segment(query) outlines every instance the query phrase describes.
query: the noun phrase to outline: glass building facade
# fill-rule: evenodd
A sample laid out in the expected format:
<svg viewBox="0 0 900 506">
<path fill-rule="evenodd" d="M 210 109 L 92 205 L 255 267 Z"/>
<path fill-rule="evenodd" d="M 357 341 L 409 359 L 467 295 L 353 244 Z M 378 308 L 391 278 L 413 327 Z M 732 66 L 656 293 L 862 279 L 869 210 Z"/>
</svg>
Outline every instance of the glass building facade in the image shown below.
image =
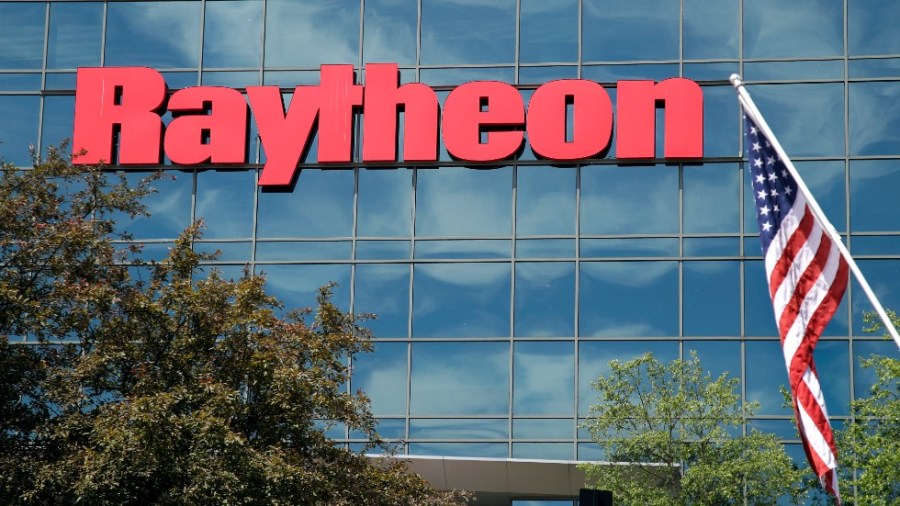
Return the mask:
<svg viewBox="0 0 900 506">
<path fill-rule="evenodd" d="M 648 351 L 665 360 L 697 352 L 708 369 L 740 377 L 744 399 L 762 404 L 747 426 L 781 435 L 791 454 L 803 460 L 790 412 L 777 390 L 787 380 L 765 281 L 747 174 L 742 161 L 740 108 L 727 76 L 740 72 L 763 114 L 851 250 L 885 306 L 900 309 L 900 208 L 893 201 L 900 185 L 900 11 L 893 0 L 719 0 L 328 0 L 0 2 L 0 156 L 10 163 L 29 165 L 28 145 L 41 149 L 71 135 L 77 66 L 150 66 L 162 72 L 171 90 L 194 85 L 281 86 L 287 104 L 295 85 L 317 83 L 320 64 L 351 63 L 364 83 L 366 62 L 398 62 L 403 81 L 429 83 L 442 101 L 454 86 L 474 79 L 515 83 L 527 101 L 536 86 L 558 78 L 584 78 L 602 83 L 614 100 L 617 80 L 686 77 L 697 81 L 704 91 L 705 155 L 699 163 L 617 164 L 614 145 L 606 157 L 575 165 L 550 166 L 526 148 L 518 160 L 471 168 L 453 160 L 442 146 L 436 165 L 319 165 L 314 142 L 292 192 L 263 192 L 255 186 L 265 155 L 252 123 L 247 166 L 172 168 L 147 202 L 153 217 L 122 223 L 143 244 L 148 257 L 162 257 L 177 234 L 195 218 L 205 218 L 206 232 L 197 249 L 222 252 L 214 265 L 236 277 L 245 265 L 268 275 L 269 289 L 289 306 L 309 306 L 319 285 L 336 281 L 335 299 L 344 310 L 374 313 L 375 352 L 356 359 L 352 385 L 369 393 L 382 436 L 400 442 L 401 454 L 572 460 L 602 459 L 580 425 L 594 396 L 589 385 L 612 359 L 626 360 Z M 837 427 L 850 416 L 850 401 L 867 392 L 873 373 L 859 367 L 859 357 L 892 352 L 892 344 L 863 331 L 862 313 L 871 309 L 857 285 L 852 284 L 815 354 L 829 410 Z M 355 448 L 358 435 L 338 427 L 330 435 Z M 129 169 L 130 177 L 142 178 L 143 169 Z"/>
</svg>

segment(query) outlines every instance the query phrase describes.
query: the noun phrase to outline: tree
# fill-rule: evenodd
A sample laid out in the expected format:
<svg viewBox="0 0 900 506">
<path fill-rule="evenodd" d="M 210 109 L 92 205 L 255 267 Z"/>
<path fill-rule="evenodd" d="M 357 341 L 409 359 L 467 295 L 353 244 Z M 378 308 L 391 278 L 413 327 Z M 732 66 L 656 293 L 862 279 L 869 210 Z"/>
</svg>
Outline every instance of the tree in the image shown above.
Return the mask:
<svg viewBox="0 0 900 506">
<path fill-rule="evenodd" d="M 851 404 L 855 417 L 852 423 L 848 423 L 837 434 L 840 461 L 844 472 L 844 487 L 847 499 L 855 499 L 857 504 L 872 505 L 885 505 L 900 504 L 900 482 L 897 478 L 897 473 L 900 468 L 900 359 L 874 355 L 861 361 L 864 367 L 874 369 L 876 380 L 872 386 L 869 397 L 857 399 Z M 873 333 L 884 329 L 874 314 L 866 314 L 865 319 L 869 325 L 866 330 Z M 895 326 L 900 322 L 895 313 L 891 312 L 890 316 Z"/>
<path fill-rule="evenodd" d="M 739 436 L 744 418 L 752 415 L 755 405 L 746 403 L 742 408 L 740 395 L 735 392 L 739 381 L 724 374 L 715 379 L 703 370 L 697 355 L 663 364 L 649 353 L 628 362 L 611 361 L 609 375 L 599 377 L 593 385 L 599 396 L 585 424 L 611 464 L 593 463 L 584 466 L 590 486 L 615 491 L 617 505 L 730 505 L 744 504 L 769 506 L 779 500 L 798 502 L 804 493 L 801 476 L 775 436 L 752 431 L 744 436 Z"/>
<path fill-rule="evenodd" d="M 72 166 L 61 149 L 27 171 L 5 166 L 0 177 L 0 448 L 0 500 L 5 504 L 459 504 L 465 494 L 437 492 L 395 460 L 370 458 L 335 445 L 323 432 L 331 424 L 344 424 L 369 436 L 368 449 L 390 450 L 379 440 L 365 394 L 346 392 L 349 358 L 371 348 L 368 333 L 355 315 L 344 313 L 330 302 L 330 286 L 321 289 L 316 310 L 287 311 L 265 291 L 265 278 L 246 273 L 238 280 L 226 280 L 218 271 L 200 266 L 208 257 L 192 251 L 192 242 L 201 235 L 200 223 L 182 233 L 165 261 L 145 263 L 137 259 L 138 248 L 117 246 L 116 220 L 146 212 L 139 200 L 151 190 L 152 178 L 130 188 L 122 176 L 116 184 L 100 167 Z M 136 266 L 149 274 L 145 282 L 131 275 Z M 25 337 L 36 344 L 10 344 Z"/>
</svg>

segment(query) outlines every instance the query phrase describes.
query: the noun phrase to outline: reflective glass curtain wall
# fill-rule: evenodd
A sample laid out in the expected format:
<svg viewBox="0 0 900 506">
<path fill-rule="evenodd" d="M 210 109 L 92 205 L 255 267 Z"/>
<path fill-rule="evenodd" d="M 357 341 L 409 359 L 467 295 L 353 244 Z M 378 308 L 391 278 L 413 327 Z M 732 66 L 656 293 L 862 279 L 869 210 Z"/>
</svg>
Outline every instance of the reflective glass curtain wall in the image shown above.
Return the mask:
<svg viewBox="0 0 900 506">
<path fill-rule="evenodd" d="M 310 306 L 317 286 L 336 280 L 336 300 L 344 309 L 380 314 L 372 324 L 377 350 L 356 360 L 352 388 L 363 388 L 371 397 L 383 437 L 403 442 L 400 451 L 417 454 L 564 459 L 602 459 L 579 426 L 593 398 L 589 384 L 614 359 L 625 360 L 649 351 L 666 360 L 696 351 L 709 369 L 741 377 L 744 398 L 761 402 L 760 414 L 746 425 L 781 435 L 795 456 L 800 454 L 790 416 L 776 391 L 785 379 L 742 162 L 739 108 L 727 76 L 740 71 L 760 108 L 888 308 L 900 308 L 900 212 L 892 202 L 900 183 L 900 39 L 893 35 L 900 13 L 891 0 L 704 1 L 634 0 L 365 0 L 305 1 L 208 1 L 0 2 L 0 157 L 19 165 L 29 165 L 28 145 L 41 149 L 70 136 L 77 66 L 151 66 L 163 72 L 171 89 L 200 84 L 238 87 L 261 84 L 282 86 L 287 103 L 295 84 L 317 83 L 320 63 L 350 63 L 364 82 L 365 62 L 397 62 L 405 82 L 420 81 L 435 86 L 442 101 L 453 86 L 471 80 L 493 79 L 518 84 L 526 101 L 536 86 L 553 79 L 582 77 L 603 83 L 614 99 L 616 80 L 687 76 L 703 85 L 705 100 L 705 159 L 695 164 L 617 165 L 614 155 L 577 166 L 551 167 L 526 148 L 520 159 L 501 166 L 463 168 L 443 150 L 436 166 L 320 167 L 314 145 L 293 193 L 259 192 L 255 183 L 265 155 L 252 126 L 247 166 L 172 171 L 148 202 L 153 218 L 123 223 L 145 247 L 147 257 L 162 257 L 178 232 L 197 217 L 206 219 L 206 234 L 196 249 L 222 252 L 215 266 L 236 277 L 245 264 L 269 275 L 269 288 L 290 306 Z M 852 286 L 816 354 L 826 399 L 838 425 L 850 415 L 849 405 L 873 380 L 857 359 L 892 347 L 862 330 L 862 312 L 870 308 L 856 286 Z M 356 448 L 356 435 L 337 427 L 331 434 Z"/>
</svg>

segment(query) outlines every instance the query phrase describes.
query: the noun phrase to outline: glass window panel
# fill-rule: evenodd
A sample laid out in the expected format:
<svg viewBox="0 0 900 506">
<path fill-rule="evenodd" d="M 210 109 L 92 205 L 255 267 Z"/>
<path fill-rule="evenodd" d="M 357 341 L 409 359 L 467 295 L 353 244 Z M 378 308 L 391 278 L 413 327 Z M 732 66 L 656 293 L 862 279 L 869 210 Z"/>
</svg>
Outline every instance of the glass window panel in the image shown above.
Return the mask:
<svg viewBox="0 0 900 506">
<path fill-rule="evenodd" d="M 855 255 L 900 255 L 900 236 L 888 236 L 852 235 L 851 252 Z"/>
<path fill-rule="evenodd" d="M 246 262 L 245 264 L 233 265 L 227 265 L 217 264 L 213 266 L 201 267 L 201 278 L 205 276 L 207 272 L 211 272 L 213 270 L 217 271 L 223 279 L 233 281 L 238 280 L 242 278 L 246 267 Z"/>
<path fill-rule="evenodd" d="M 577 443 L 577 459 L 580 461 L 605 461 L 605 454 L 601 447 L 596 443 L 590 442 L 592 443 Z"/>
<path fill-rule="evenodd" d="M 685 341 L 684 348 L 684 358 L 689 360 L 691 352 L 696 352 L 704 371 L 708 371 L 714 380 L 723 374 L 727 374 L 729 378 L 736 378 L 741 379 L 741 343 L 737 342 L 709 341 Z"/>
<path fill-rule="evenodd" d="M 844 60 L 831 60 L 827 61 L 800 61 L 778 62 L 745 62 L 743 77 L 748 80 L 760 81 L 767 80 L 790 80 L 829 79 L 833 80 L 844 79 Z"/>
<path fill-rule="evenodd" d="M 108 4 L 105 64 L 109 66 L 132 66 L 141 65 L 159 68 L 197 68 L 200 48 L 200 3 L 185 1 L 172 1 L 170 2 L 114 2 Z"/>
<path fill-rule="evenodd" d="M 354 177 L 353 170 L 333 170 L 303 169 L 298 176 L 296 185 L 292 192 L 282 192 L 261 190 L 258 199 L 258 213 L 257 234 L 262 237 L 352 237 L 353 220 Z"/>
<path fill-rule="evenodd" d="M 458 457 L 508 458 L 508 443 L 408 443 L 408 449 L 409 455 L 426 455 L 435 456 Z"/>
<path fill-rule="evenodd" d="M 463 0 L 422 0 L 421 41 L 421 63 L 426 65 L 439 64 L 470 64 L 513 63 L 515 58 L 516 10 L 516 0 L 495 0 L 491 2 L 474 2 Z"/>
<path fill-rule="evenodd" d="M 649 336 L 678 336 L 679 305 L 678 288 L 678 268 L 676 262 L 582 262 L 581 267 L 580 290 L 580 336 L 622 337 Z"/>
<path fill-rule="evenodd" d="M 895 204 L 896 189 L 900 183 L 900 165 L 894 160 L 855 160 L 850 163 L 849 170 L 851 227 L 854 232 L 873 231 L 900 231 L 900 207 Z"/>
<path fill-rule="evenodd" d="M 727 76 L 739 72 L 740 68 L 737 62 L 726 62 L 722 63 L 687 63 L 683 64 L 683 76 L 698 81 L 717 81 L 722 79 L 722 76 Z"/>
<path fill-rule="evenodd" d="M 520 239 L 516 241 L 516 258 L 573 258 L 575 255 L 575 241 L 571 239 L 534 239 L 524 240 Z"/>
<path fill-rule="evenodd" d="M 509 426 L 508 419 L 410 419 L 409 439 L 509 439 Z"/>
<path fill-rule="evenodd" d="M 417 26 L 418 8 L 416 2 L 407 2 L 395 0 L 367 0 L 364 5 L 364 35 L 363 62 L 392 62 L 400 64 L 416 64 Z"/>
<path fill-rule="evenodd" d="M 248 241 L 246 242 L 225 242 L 195 241 L 193 251 L 217 255 L 215 261 L 224 262 L 230 262 L 237 261 L 249 263 L 251 259 L 252 249 L 252 243 Z"/>
<path fill-rule="evenodd" d="M 372 413 L 376 415 L 402 415 L 406 413 L 407 358 L 408 343 L 387 343 L 376 343 L 374 351 L 356 355 L 353 364 L 351 387 L 352 391 L 362 390 L 371 400 Z"/>
<path fill-rule="evenodd" d="M 583 0 L 583 27 L 602 27 L 598 29 L 584 29 L 582 35 L 584 61 L 649 60 L 677 59 L 679 55 L 679 35 L 680 3 L 664 0 Z"/>
<path fill-rule="evenodd" d="M 315 308 L 319 288 L 334 281 L 338 285 L 332 289 L 332 302 L 343 311 L 349 310 L 350 265 L 261 265 L 256 268 L 257 272 L 266 276 L 266 287 L 269 293 L 283 302 L 285 311 L 310 307 Z"/>
<path fill-rule="evenodd" d="M 879 260 L 861 260 L 857 262 L 861 271 L 870 285 L 872 290 L 884 308 L 900 308 L 900 259 L 881 259 Z M 853 296 L 853 335 L 870 335 L 863 331 L 866 326 L 863 321 L 863 312 L 875 312 L 873 307 L 855 279 L 851 278 L 851 288 Z"/>
<path fill-rule="evenodd" d="M 260 56 L 262 12 L 262 3 L 257 1 L 229 1 L 225 2 L 207 2 L 204 22 L 203 67 L 258 67 L 260 63 Z"/>
<path fill-rule="evenodd" d="M 575 364 L 574 342 L 520 342 L 515 343 L 514 360 L 513 412 L 518 415 L 559 414 L 572 414 L 574 409 Z"/>
<path fill-rule="evenodd" d="M 147 208 L 149 216 L 137 216 L 133 219 L 124 214 L 116 217 L 117 231 L 125 231 L 132 234 L 135 239 L 174 239 L 187 227 L 191 224 L 191 204 L 193 189 L 193 173 L 183 171 L 167 170 L 164 176 L 149 185 L 155 190 L 141 201 Z M 150 176 L 150 172 L 134 171 L 127 171 L 126 176 L 131 186 L 136 186 L 140 180 Z"/>
<path fill-rule="evenodd" d="M 513 438 L 518 439 L 573 439 L 574 431 L 573 419 L 529 419 L 517 418 L 513 420 Z"/>
<path fill-rule="evenodd" d="M 356 246 L 356 258 L 364 260 L 406 259 L 410 258 L 410 254 L 411 246 L 409 241 L 357 241 Z"/>
<path fill-rule="evenodd" d="M 585 65 L 582 70 L 582 77 L 602 83 L 614 83 L 620 80 L 637 79 L 646 79 L 658 81 L 680 74 L 679 73 L 677 64 L 606 64 L 604 65 Z M 614 89 L 606 89 L 613 97 Z"/>
<path fill-rule="evenodd" d="M 789 406 L 785 406 L 784 398 L 780 391 L 780 387 L 789 388 L 789 379 L 785 368 L 783 352 L 779 341 L 747 341 L 746 346 L 746 400 L 759 402 L 760 406 L 755 414 L 762 415 L 780 415 L 793 416 L 793 409 Z"/>
<path fill-rule="evenodd" d="M 415 266 L 413 318 L 413 337 L 501 337 L 510 335 L 510 265 L 495 263 L 473 264 L 455 263 L 451 264 L 420 264 Z"/>
<path fill-rule="evenodd" d="M 679 188 L 677 167 L 659 166 L 591 166 L 581 168 L 581 234 L 678 233 L 678 200 Z"/>
<path fill-rule="evenodd" d="M 360 20 L 360 2 L 356 0 L 337 0 L 326 2 L 299 2 L 287 0 L 268 0 L 266 11 L 265 67 L 317 67 L 322 64 L 358 64 Z"/>
<path fill-rule="evenodd" d="M 103 4 L 99 2 L 85 2 L 71 3 L 51 2 L 50 7 L 50 17 L 49 36 L 47 52 L 47 67 L 55 69 L 60 68 L 76 68 L 82 66 L 96 66 L 100 65 L 103 12 Z"/>
<path fill-rule="evenodd" d="M 249 86 L 254 86 L 259 84 L 260 75 L 258 71 L 231 72 L 215 71 L 203 71 L 201 78 L 202 84 L 208 86 L 222 86 L 236 88 L 241 88 Z"/>
<path fill-rule="evenodd" d="M 42 64 L 46 3 L 33 3 L 13 2 L 0 4 L 0 68 L 11 69 L 40 69 Z"/>
<path fill-rule="evenodd" d="M 575 192 L 576 180 L 576 170 L 569 168 L 521 166 L 517 169 L 516 180 L 516 235 L 571 235 L 575 233 L 576 215 Z"/>
<path fill-rule="evenodd" d="M 900 77 L 900 58 L 879 58 L 877 59 L 863 59 L 849 60 L 849 76 L 851 79 L 856 78 L 871 78 Z"/>
<path fill-rule="evenodd" d="M 823 372 L 818 376 L 825 400 L 829 416 L 846 416 L 850 414 L 850 390 L 849 351 L 847 341 L 822 340 L 816 346 L 814 353 L 814 359 L 817 370 Z"/>
<path fill-rule="evenodd" d="M 384 438 L 397 439 L 401 439 L 405 437 L 405 427 L 406 423 L 405 419 L 381 418 L 379 420 L 376 428 L 379 435 Z"/>
<path fill-rule="evenodd" d="M 510 344 L 503 342 L 461 342 L 457 343 L 414 343 L 412 353 L 411 399 L 410 412 L 414 415 L 486 415 L 495 414 L 507 416 L 509 412 L 509 390 Z"/>
<path fill-rule="evenodd" d="M 574 337 L 575 268 L 573 263 L 524 263 L 520 262 L 515 265 L 516 282 L 514 335 L 533 337 Z"/>
<path fill-rule="evenodd" d="M 573 79 L 577 78 L 578 68 L 574 66 L 520 66 L 519 70 L 518 83 L 523 84 L 535 84 L 539 85 L 550 81 L 562 79 Z"/>
<path fill-rule="evenodd" d="M 578 14 L 579 8 L 577 0 L 560 0 L 553 2 L 542 0 L 521 0 L 520 9 L 520 43 L 519 60 L 524 63 L 553 62 L 573 62 L 578 60 L 578 29 L 579 23 Z"/>
<path fill-rule="evenodd" d="M 74 117 L 74 96 L 46 96 L 44 100 L 42 130 L 42 147 L 45 149 L 50 146 L 59 146 L 65 140 L 71 141 L 73 133 Z"/>
<path fill-rule="evenodd" d="M 862 360 L 872 358 L 873 356 L 888 357 L 896 357 L 897 346 L 890 340 L 870 341 L 855 340 L 853 343 L 853 349 L 855 357 L 854 366 L 854 388 L 855 398 L 862 398 L 871 396 L 871 389 L 877 380 L 877 376 L 874 367 L 863 367 Z"/>
<path fill-rule="evenodd" d="M 900 11 L 893 0 L 854 0 L 848 2 L 848 50 L 851 55 L 862 55 L 895 54 L 900 53 L 900 40 L 893 31 L 896 26 L 900 25 Z"/>
<path fill-rule="evenodd" d="M 684 288 L 684 336 L 740 336 L 740 264 L 735 261 L 718 261 L 714 262 L 683 262 Z"/>
<path fill-rule="evenodd" d="M 766 278 L 765 269 L 763 261 L 744 261 L 744 326 L 745 324 L 744 335 L 749 336 L 770 336 L 775 337 L 779 335 L 775 320 L 771 299 Z"/>
<path fill-rule="evenodd" d="M 258 241 L 256 245 L 256 261 L 334 260 L 350 260 L 352 255 L 352 241 L 347 241 Z"/>
<path fill-rule="evenodd" d="M 900 115 L 900 82 L 872 82 L 868 83 L 854 83 L 850 85 L 850 155 L 892 155 L 900 153 L 900 133 L 894 120 Z"/>
<path fill-rule="evenodd" d="M 590 385 L 600 376 L 610 374 L 609 362 L 613 360 L 624 362 L 634 359 L 646 353 L 651 353 L 660 361 L 664 363 L 678 358 L 678 343 L 674 341 L 580 341 L 579 346 L 579 373 L 578 393 L 579 415 L 588 415 L 590 405 L 596 402 L 596 393 Z"/>
<path fill-rule="evenodd" d="M 739 141 L 740 137 L 740 108 L 734 99 L 734 89 L 729 86 L 703 86 L 704 114 L 704 156 L 708 157 L 719 156 L 734 156 L 740 153 Z"/>
<path fill-rule="evenodd" d="M 684 49 L 684 57 L 691 59 L 734 58 L 739 57 L 739 45 L 740 3 L 736 0 L 709 2 L 702 0 L 685 0 L 683 9 Z"/>
<path fill-rule="evenodd" d="M 814 84 L 758 85 L 754 87 L 754 97 L 759 109 L 766 115 L 766 120 L 784 148 L 791 157 L 844 155 L 844 86 L 838 83 Z"/>
<path fill-rule="evenodd" d="M 443 241 L 437 240 L 424 240 L 415 242 L 415 258 L 424 259 L 474 259 L 497 258 L 509 258 L 511 253 L 511 241 L 497 240 L 447 240 Z"/>
<path fill-rule="evenodd" d="M 421 68 L 420 73 L 420 82 L 435 86 L 444 86 L 451 85 L 455 86 L 472 81 L 497 81 L 511 83 L 515 81 L 515 71 L 513 67 L 478 67 L 474 68 Z M 442 108 L 446 93 L 445 91 L 444 96 L 438 91 L 438 96 Z M 449 157 L 441 157 L 441 160 L 449 160 Z"/>
<path fill-rule="evenodd" d="M 726 237 L 722 238 L 685 238 L 683 242 L 684 256 L 691 257 L 733 256 L 738 255 L 740 246 L 739 238 L 735 237 Z"/>
<path fill-rule="evenodd" d="M 0 74 L 0 91 L 37 91 L 41 90 L 41 73 L 37 72 L 35 73 L 7 74 Z"/>
<path fill-rule="evenodd" d="M 46 73 L 45 89 L 50 90 L 74 90 L 76 86 L 76 73 Z"/>
<path fill-rule="evenodd" d="M 684 233 L 736 232 L 740 231 L 739 208 L 739 184 L 740 164 L 707 164 L 700 166 L 685 166 L 683 175 L 684 207 Z"/>
<path fill-rule="evenodd" d="M 678 240 L 674 238 L 647 238 L 645 239 L 582 239 L 580 257 L 585 258 L 646 257 L 664 257 L 669 256 L 673 257 L 678 255 Z"/>
<path fill-rule="evenodd" d="M 812 57 L 843 56 L 843 0 L 799 0 L 786 4 L 777 0 L 760 0 L 744 6 L 743 28 L 744 58 Z"/>
<path fill-rule="evenodd" d="M 0 118 L 8 119 L 0 122 L 0 160 L 19 166 L 32 166 L 32 161 L 30 151 L 31 146 L 37 148 L 38 124 L 40 105 L 40 96 L 23 96 L 7 95 L 0 97 Z M 8 121 L 9 118 L 16 118 L 16 121 Z"/>
<path fill-rule="evenodd" d="M 748 430 L 756 430 L 760 432 L 772 434 L 776 435 L 779 439 L 786 440 L 797 440 L 799 437 L 796 424 L 793 420 L 781 419 L 766 419 L 762 420 L 748 420 Z M 830 405 L 829 410 L 830 413 Z"/>
<path fill-rule="evenodd" d="M 365 322 L 365 326 L 370 329 L 376 338 L 408 337 L 408 330 L 410 277 L 410 267 L 404 264 L 361 264 L 356 266 L 355 281 L 355 313 L 373 313 L 377 315 L 375 319 Z"/>
<path fill-rule="evenodd" d="M 534 459 L 559 460 L 572 460 L 574 452 L 574 445 L 571 443 L 513 443 L 512 454 L 513 458 Z M 554 502 L 552 506 L 561 506 L 564 504 L 572 504 L 568 501 L 562 502 Z M 514 503 L 519 505 L 519 502 Z"/>
<path fill-rule="evenodd" d="M 811 192 L 819 203 L 825 214 L 838 231 L 846 232 L 846 184 L 845 163 L 841 161 L 805 161 L 794 163 L 798 171 Z M 758 230 L 754 213 L 753 225 L 746 230 L 754 232 Z"/>
<path fill-rule="evenodd" d="M 320 82 L 320 74 L 319 70 L 309 70 L 305 71 L 264 71 L 263 81 L 265 85 L 271 85 L 278 86 L 282 88 L 294 88 L 298 85 L 318 85 Z"/>
<path fill-rule="evenodd" d="M 162 261 L 166 259 L 174 246 L 174 242 L 145 242 L 136 244 L 140 247 L 140 251 L 134 256 L 138 259 L 146 261 Z"/>
<path fill-rule="evenodd" d="M 389 237 L 396 236 L 410 236 L 412 228 L 412 170 L 399 169 L 397 170 L 359 170 L 359 176 L 357 233 L 361 236 Z"/>
<path fill-rule="evenodd" d="M 204 238 L 241 238 L 253 236 L 253 217 L 255 209 L 256 175 L 255 171 L 226 171 L 210 170 L 197 173 L 196 219 L 203 219 L 205 225 Z"/>
<path fill-rule="evenodd" d="M 508 167 L 485 170 L 452 167 L 448 168 L 419 170 L 417 179 L 416 210 L 416 235 L 421 236 L 484 236 L 497 235 L 510 236 L 512 228 L 512 179 L 512 170 Z"/>
</svg>

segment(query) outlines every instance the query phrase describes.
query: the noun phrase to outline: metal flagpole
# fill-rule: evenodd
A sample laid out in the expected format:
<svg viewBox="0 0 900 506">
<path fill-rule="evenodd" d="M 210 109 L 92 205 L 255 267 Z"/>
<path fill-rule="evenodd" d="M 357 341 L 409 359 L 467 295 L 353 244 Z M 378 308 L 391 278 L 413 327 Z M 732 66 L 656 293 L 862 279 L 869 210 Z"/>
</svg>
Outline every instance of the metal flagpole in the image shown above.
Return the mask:
<svg viewBox="0 0 900 506">
<path fill-rule="evenodd" d="M 900 336 L 857 265 L 842 241 L 840 235 L 826 217 L 784 150 L 770 129 L 745 88 L 740 75 L 732 73 L 730 80 L 737 92 L 739 100 L 746 114 L 753 120 L 766 136 L 797 184 L 800 191 L 804 194 L 808 206 L 816 219 L 835 244 L 873 306 L 896 344 L 900 349 Z"/>
</svg>

